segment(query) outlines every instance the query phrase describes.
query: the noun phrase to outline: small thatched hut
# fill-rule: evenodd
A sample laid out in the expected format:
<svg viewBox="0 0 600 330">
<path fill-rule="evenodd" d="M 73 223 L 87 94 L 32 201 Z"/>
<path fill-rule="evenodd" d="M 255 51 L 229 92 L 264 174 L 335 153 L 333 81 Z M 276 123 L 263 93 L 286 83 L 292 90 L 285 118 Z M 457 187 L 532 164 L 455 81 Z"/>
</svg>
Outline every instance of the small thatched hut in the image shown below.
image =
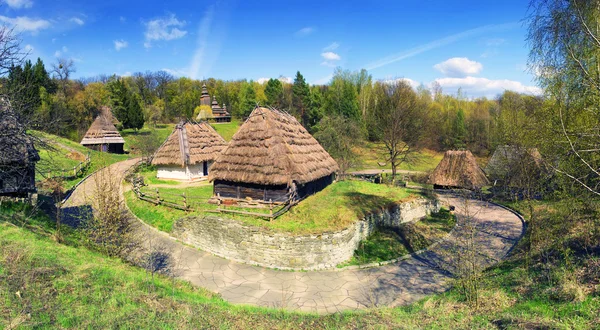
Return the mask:
<svg viewBox="0 0 600 330">
<path fill-rule="evenodd" d="M 224 198 L 241 199 L 250 199 L 278 202 L 284 202 L 291 198 L 299 199 L 319 191 L 333 182 L 335 173 L 339 168 L 336 162 L 293 116 L 275 109 L 256 107 L 212 166 L 209 180 L 214 181 L 214 194 Z"/>
<path fill-rule="evenodd" d="M 121 136 L 114 124 L 115 119 L 110 108 L 106 107 L 103 107 L 100 114 L 91 125 L 81 142 L 81 144 L 91 149 L 99 151 L 121 154 L 124 152 L 123 148 L 125 141 Z"/>
<path fill-rule="evenodd" d="M 27 134 L 15 115 L 7 106 L 0 108 L 0 195 L 9 196 L 23 197 L 36 191 L 35 182 L 35 165 L 40 159 L 38 154 L 31 139 Z"/>
<path fill-rule="evenodd" d="M 181 122 L 163 144 L 156 152 L 152 160 L 152 164 L 158 166 L 158 170 L 157 177 L 163 179 L 190 180 L 198 179 L 208 175 L 210 166 L 227 144 L 225 140 L 206 122 L 197 123 L 185 122 Z"/>
<path fill-rule="evenodd" d="M 443 158 L 431 175 L 428 181 L 433 184 L 435 189 L 446 188 L 462 188 L 474 190 L 489 184 L 488 180 L 484 173 L 477 163 L 475 158 L 470 151 L 446 151 Z"/>
<path fill-rule="evenodd" d="M 491 180 L 505 185 L 514 186 L 520 186 L 528 184 L 530 180 L 537 178 L 543 170 L 543 164 L 541 155 L 536 148 L 524 148 L 524 147 L 504 145 L 505 146 L 498 146 L 485 168 L 485 171 Z"/>
</svg>

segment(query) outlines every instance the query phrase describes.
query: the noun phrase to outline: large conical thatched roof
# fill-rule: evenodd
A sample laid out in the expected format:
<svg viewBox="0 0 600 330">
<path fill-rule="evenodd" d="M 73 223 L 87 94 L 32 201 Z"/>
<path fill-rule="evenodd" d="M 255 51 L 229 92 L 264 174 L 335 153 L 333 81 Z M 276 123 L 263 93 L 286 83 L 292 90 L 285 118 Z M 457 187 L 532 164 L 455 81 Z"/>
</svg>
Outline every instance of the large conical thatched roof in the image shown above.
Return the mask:
<svg viewBox="0 0 600 330">
<path fill-rule="evenodd" d="M 16 116 L 7 105 L 0 105 L 0 166 L 8 166 L 27 165 L 40 160 L 38 153 L 33 144 L 31 137 L 27 135 L 24 127 L 19 122 Z"/>
<path fill-rule="evenodd" d="M 257 107 L 238 131 L 210 169 L 209 180 L 219 180 L 266 185 L 288 185 L 295 181 L 302 184 L 327 176 L 339 170 L 337 163 L 294 117 L 278 110 L 261 107 Z"/>
<path fill-rule="evenodd" d="M 502 146 L 498 146 L 489 161 L 485 169 L 486 173 L 493 179 L 501 179 L 517 171 L 539 170 L 542 165 L 542 158 L 537 148 L 527 148 L 510 145 L 506 145 Z"/>
<path fill-rule="evenodd" d="M 475 158 L 470 151 L 446 151 L 443 158 L 429 178 L 430 183 L 439 186 L 456 188 L 477 189 L 489 184 L 489 181 L 477 163 Z"/>
<path fill-rule="evenodd" d="M 119 143 L 125 143 L 124 139 L 121 136 L 113 123 L 115 119 L 109 107 L 103 107 L 99 116 L 94 121 L 86 133 L 81 142 L 82 145 L 91 145 Z"/>
<path fill-rule="evenodd" d="M 197 123 L 181 122 L 163 144 L 156 152 L 152 161 L 152 165 L 176 165 L 181 166 L 197 164 L 206 161 L 214 161 L 227 144 L 225 140 L 206 122 Z"/>
</svg>

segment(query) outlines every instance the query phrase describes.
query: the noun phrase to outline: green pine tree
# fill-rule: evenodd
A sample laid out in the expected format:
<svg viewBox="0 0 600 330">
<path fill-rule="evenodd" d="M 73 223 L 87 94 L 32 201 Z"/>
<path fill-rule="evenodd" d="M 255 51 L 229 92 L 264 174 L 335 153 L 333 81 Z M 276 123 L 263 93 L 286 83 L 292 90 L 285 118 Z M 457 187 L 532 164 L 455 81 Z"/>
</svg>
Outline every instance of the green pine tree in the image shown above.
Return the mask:
<svg viewBox="0 0 600 330">
<path fill-rule="evenodd" d="M 292 103 L 296 116 L 300 118 L 301 123 L 305 126 L 307 125 L 308 121 L 310 98 L 309 100 L 310 91 L 309 87 L 301 73 L 298 70 L 292 88 Z"/>
<path fill-rule="evenodd" d="M 281 108 L 281 101 L 283 94 L 283 86 L 280 80 L 271 78 L 267 83 L 265 89 L 265 93 L 267 100 L 267 105 L 277 108 Z"/>
</svg>

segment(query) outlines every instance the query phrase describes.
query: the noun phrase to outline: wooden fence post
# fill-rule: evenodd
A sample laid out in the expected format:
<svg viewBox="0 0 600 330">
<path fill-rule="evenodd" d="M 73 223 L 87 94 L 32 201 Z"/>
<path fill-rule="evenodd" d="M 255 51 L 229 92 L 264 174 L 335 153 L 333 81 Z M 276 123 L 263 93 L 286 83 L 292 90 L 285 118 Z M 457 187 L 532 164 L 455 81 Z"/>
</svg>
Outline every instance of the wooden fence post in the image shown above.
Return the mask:
<svg viewBox="0 0 600 330">
<path fill-rule="evenodd" d="M 160 205 L 160 196 L 158 188 L 156 188 L 157 199 L 156 201 L 157 205 Z"/>
<path fill-rule="evenodd" d="M 184 207 L 187 212 L 188 208 L 188 207 L 186 195 L 185 190 L 182 195 L 183 197 L 183 201 Z"/>
</svg>

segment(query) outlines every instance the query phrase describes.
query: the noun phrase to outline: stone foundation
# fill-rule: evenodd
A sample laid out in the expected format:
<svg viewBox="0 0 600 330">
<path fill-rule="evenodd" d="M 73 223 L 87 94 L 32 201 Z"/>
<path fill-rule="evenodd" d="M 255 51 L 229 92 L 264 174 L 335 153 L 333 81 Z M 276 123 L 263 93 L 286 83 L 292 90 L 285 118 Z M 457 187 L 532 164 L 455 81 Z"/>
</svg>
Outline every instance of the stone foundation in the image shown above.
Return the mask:
<svg viewBox="0 0 600 330">
<path fill-rule="evenodd" d="M 298 270 L 309 270 L 331 268 L 351 258 L 360 241 L 368 237 L 371 232 L 378 227 L 397 227 L 403 223 L 419 220 L 431 213 L 439 211 L 439 201 L 419 198 L 413 201 L 398 204 L 370 215 L 343 230 L 336 232 L 327 232 L 319 234 L 295 235 L 283 232 L 277 232 L 266 228 L 250 226 L 238 221 L 216 216 L 192 216 L 179 219 L 174 225 L 172 234 L 181 241 L 230 260 L 272 268 Z"/>
</svg>

